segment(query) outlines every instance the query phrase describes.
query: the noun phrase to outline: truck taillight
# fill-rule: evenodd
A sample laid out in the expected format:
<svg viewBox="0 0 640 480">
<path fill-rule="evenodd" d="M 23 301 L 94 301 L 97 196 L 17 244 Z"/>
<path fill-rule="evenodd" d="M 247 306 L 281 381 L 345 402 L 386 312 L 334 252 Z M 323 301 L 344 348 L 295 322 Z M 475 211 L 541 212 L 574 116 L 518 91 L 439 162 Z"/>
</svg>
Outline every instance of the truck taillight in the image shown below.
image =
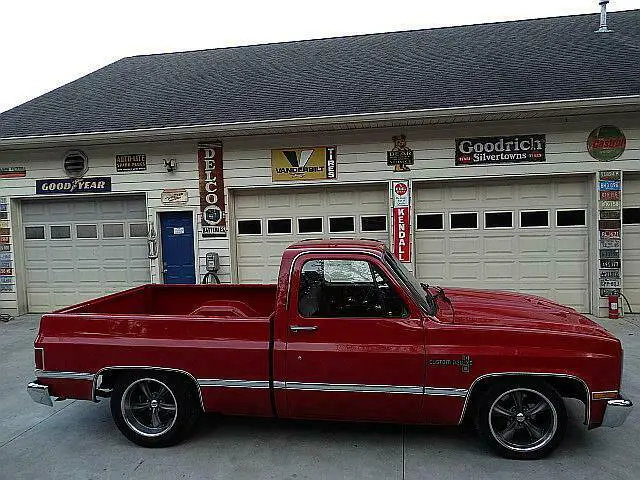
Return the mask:
<svg viewBox="0 0 640 480">
<path fill-rule="evenodd" d="M 36 348 L 34 349 L 35 355 L 35 368 L 39 370 L 44 370 L 44 352 L 43 348 Z"/>
</svg>

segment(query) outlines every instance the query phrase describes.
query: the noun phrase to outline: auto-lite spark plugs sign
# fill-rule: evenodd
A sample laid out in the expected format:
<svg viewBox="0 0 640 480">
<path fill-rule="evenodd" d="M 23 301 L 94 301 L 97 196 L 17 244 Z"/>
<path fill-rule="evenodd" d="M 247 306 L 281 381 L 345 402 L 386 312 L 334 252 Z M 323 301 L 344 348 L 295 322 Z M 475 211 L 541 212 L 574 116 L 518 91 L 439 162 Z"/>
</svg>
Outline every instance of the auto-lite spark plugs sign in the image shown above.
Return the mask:
<svg viewBox="0 0 640 480">
<path fill-rule="evenodd" d="M 226 220 L 224 192 L 222 155 L 223 150 L 221 143 L 198 145 L 199 184 L 201 212 L 202 216 L 202 237 L 210 237 L 227 236 Z"/>
<path fill-rule="evenodd" d="M 411 209 L 411 189 L 409 181 L 391 181 L 393 233 L 393 252 L 400 261 L 407 263 L 411 262 L 411 231 L 410 227 Z"/>
<path fill-rule="evenodd" d="M 496 137 L 456 138 L 455 166 L 461 166 L 506 163 L 531 162 L 545 162 L 545 148 L 546 142 L 545 135 L 535 134 L 537 135 L 527 135 Z"/>
</svg>

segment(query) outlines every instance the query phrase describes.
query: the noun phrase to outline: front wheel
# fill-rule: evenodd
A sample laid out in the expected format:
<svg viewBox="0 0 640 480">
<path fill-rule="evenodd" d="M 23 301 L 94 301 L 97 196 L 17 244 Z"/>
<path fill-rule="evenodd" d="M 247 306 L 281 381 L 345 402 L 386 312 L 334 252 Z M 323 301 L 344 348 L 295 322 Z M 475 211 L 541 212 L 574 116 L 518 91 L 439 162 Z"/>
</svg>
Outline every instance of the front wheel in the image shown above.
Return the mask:
<svg viewBox="0 0 640 480">
<path fill-rule="evenodd" d="M 145 447 L 161 447 L 173 445 L 181 441 L 188 433 L 200 413 L 200 409 L 194 389 L 179 377 L 159 372 L 151 373 L 127 374 L 118 379 L 113 390 L 110 403 L 112 415 L 119 430 L 132 442 Z"/>
<path fill-rule="evenodd" d="M 518 384 L 499 384 L 490 388 L 480 400 L 476 421 L 479 432 L 489 445 L 502 456 L 515 459 L 539 459 L 550 453 L 561 441 L 566 430 L 567 414 L 563 400 L 553 388 L 542 381 Z"/>
</svg>

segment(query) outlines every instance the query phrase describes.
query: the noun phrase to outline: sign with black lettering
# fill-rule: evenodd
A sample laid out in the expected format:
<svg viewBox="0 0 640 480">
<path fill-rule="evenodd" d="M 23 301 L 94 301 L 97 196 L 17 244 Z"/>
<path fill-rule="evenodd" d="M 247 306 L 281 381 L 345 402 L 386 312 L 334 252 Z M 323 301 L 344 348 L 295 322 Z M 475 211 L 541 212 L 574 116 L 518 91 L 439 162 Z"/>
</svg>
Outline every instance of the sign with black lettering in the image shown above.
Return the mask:
<svg viewBox="0 0 640 480">
<path fill-rule="evenodd" d="M 202 237 L 211 237 L 226 236 L 227 231 L 225 206 L 223 172 L 223 153 L 222 144 L 218 143 L 212 144 L 203 144 L 198 146 L 198 158 L 199 178 L 202 233 Z"/>
<path fill-rule="evenodd" d="M 600 249 L 600 258 L 603 259 L 619 259 L 620 257 L 620 250 L 618 249 Z"/>
<path fill-rule="evenodd" d="M 92 178 L 66 179 L 54 179 L 36 180 L 35 193 L 39 195 L 54 194 L 96 193 L 111 192 L 111 177 L 94 177 Z"/>
<path fill-rule="evenodd" d="M 455 166 L 462 166 L 507 163 L 532 162 L 546 162 L 545 151 L 546 139 L 544 134 L 496 137 L 456 138 Z"/>
<path fill-rule="evenodd" d="M 120 172 L 147 171 L 146 154 L 125 154 L 123 155 L 116 155 L 115 159 L 116 171 Z"/>
</svg>

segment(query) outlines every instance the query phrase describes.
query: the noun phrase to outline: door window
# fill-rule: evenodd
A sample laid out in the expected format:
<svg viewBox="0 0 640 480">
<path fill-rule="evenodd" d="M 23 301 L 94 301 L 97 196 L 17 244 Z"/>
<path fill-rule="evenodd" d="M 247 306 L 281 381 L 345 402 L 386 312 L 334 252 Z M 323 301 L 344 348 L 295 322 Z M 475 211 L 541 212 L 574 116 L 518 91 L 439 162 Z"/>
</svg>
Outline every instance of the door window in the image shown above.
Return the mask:
<svg viewBox="0 0 640 480">
<path fill-rule="evenodd" d="M 352 317 L 384 318 L 403 317 L 408 316 L 408 309 L 383 272 L 372 263 L 362 260 L 308 260 L 303 266 L 300 279 L 298 309 L 301 316 L 312 318 Z"/>
</svg>

